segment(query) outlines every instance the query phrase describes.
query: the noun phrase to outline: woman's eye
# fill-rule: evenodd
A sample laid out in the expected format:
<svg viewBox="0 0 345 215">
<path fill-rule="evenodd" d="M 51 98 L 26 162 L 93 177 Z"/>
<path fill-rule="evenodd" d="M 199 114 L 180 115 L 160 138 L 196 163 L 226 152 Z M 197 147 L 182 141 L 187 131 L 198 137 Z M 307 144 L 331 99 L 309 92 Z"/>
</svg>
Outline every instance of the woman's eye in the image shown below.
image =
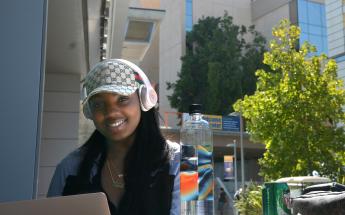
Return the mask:
<svg viewBox="0 0 345 215">
<path fill-rule="evenodd" d="M 119 97 L 119 100 L 117 100 L 121 103 L 124 103 L 128 101 L 129 99 L 129 97 L 127 96 L 123 96 Z"/>
<path fill-rule="evenodd" d="M 94 110 L 100 110 L 104 107 L 103 106 L 101 102 L 92 102 L 91 105 L 91 109 Z"/>
</svg>

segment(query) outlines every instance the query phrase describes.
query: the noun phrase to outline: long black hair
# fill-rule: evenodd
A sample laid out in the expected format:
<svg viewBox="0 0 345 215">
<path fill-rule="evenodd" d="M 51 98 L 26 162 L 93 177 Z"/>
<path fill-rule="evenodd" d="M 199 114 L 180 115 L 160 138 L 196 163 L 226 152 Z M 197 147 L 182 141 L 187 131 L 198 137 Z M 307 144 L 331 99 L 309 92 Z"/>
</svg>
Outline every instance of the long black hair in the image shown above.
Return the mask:
<svg viewBox="0 0 345 215">
<path fill-rule="evenodd" d="M 149 185 L 152 172 L 161 169 L 167 177 L 169 174 L 169 167 L 170 152 L 165 139 L 162 134 L 159 127 L 158 113 L 154 107 L 148 111 L 141 111 L 141 118 L 137 128 L 135 141 L 125 158 L 124 168 L 125 180 L 125 193 L 119 206 L 119 210 L 120 214 L 144 214 L 141 212 L 148 200 L 145 195 L 145 190 Z M 90 182 L 90 174 L 96 160 L 99 160 L 98 172 L 102 169 L 106 158 L 107 146 L 105 138 L 98 130 L 95 130 L 91 136 L 81 148 L 83 156 L 78 172 L 78 178 L 81 179 L 81 186 L 89 184 Z M 161 198 L 170 195 L 169 193 L 161 193 Z M 161 192 L 170 192 L 168 189 Z M 169 201 L 172 199 L 168 199 L 165 201 Z M 170 203 L 166 202 L 168 206 Z"/>
</svg>

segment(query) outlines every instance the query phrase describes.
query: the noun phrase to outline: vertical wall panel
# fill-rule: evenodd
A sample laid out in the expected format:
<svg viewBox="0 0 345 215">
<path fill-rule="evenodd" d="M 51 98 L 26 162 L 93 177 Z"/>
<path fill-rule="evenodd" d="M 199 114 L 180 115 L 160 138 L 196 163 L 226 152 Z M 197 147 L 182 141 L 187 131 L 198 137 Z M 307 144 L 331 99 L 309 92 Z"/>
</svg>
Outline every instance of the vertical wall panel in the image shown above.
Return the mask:
<svg viewBox="0 0 345 215">
<path fill-rule="evenodd" d="M 36 194 L 37 168 L 37 150 L 40 140 L 40 129 L 41 123 L 40 114 L 42 103 L 42 93 L 44 74 L 44 55 L 45 33 L 46 29 L 45 24 L 46 0 L 27 1 L 22 0 L 0 1 L 0 15 L 1 13 L 0 25 L 2 29 L 0 36 L 0 57 L 1 79 L 0 90 L 1 94 L 0 117 L 0 137 L 1 141 L 0 160 L 0 167 L 1 171 L 0 176 L 0 202 L 28 199 L 34 198 Z"/>
<path fill-rule="evenodd" d="M 345 35 L 344 28 L 342 4 L 342 0 L 326 0 L 325 2 L 326 8 L 327 30 L 328 35 L 329 53 L 329 57 L 334 57 L 345 54 Z"/>
</svg>

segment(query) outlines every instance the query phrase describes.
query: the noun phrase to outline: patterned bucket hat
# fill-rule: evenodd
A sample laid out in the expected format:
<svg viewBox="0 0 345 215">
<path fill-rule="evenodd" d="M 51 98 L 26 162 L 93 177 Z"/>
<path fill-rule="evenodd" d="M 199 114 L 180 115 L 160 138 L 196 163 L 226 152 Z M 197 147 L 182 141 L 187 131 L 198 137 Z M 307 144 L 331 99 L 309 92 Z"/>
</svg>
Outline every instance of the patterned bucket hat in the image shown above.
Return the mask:
<svg viewBox="0 0 345 215">
<path fill-rule="evenodd" d="M 134 71 L 131 67 L 123 62 L 116 59 L 110 59 L 98 63 L 92 68 L 85 78 L 84 87 L 84 94 L 83 105 L 94 95 L 103 92 L 109 92 L 127 96 L 132 94 L 144 83 L 138 73 Z"/>
</svg>

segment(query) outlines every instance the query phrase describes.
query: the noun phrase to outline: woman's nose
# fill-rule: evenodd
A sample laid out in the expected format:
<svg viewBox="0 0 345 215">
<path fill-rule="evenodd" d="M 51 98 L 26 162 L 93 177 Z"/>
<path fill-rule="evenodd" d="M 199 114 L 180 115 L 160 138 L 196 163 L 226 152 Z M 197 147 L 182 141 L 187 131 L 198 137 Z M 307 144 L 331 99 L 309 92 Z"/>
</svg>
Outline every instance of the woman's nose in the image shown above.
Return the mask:
<svg viewBox="0 0 345 215">
<path fill-rule="evenodd" d="M 119 111 L 118 107 L 116 106 L 118 105 L 113 104 L 110 104 L 106 105 L 106 107 L 104 111 L 104 114 L 109 117 L 116 115 Z"/>
</svg>

